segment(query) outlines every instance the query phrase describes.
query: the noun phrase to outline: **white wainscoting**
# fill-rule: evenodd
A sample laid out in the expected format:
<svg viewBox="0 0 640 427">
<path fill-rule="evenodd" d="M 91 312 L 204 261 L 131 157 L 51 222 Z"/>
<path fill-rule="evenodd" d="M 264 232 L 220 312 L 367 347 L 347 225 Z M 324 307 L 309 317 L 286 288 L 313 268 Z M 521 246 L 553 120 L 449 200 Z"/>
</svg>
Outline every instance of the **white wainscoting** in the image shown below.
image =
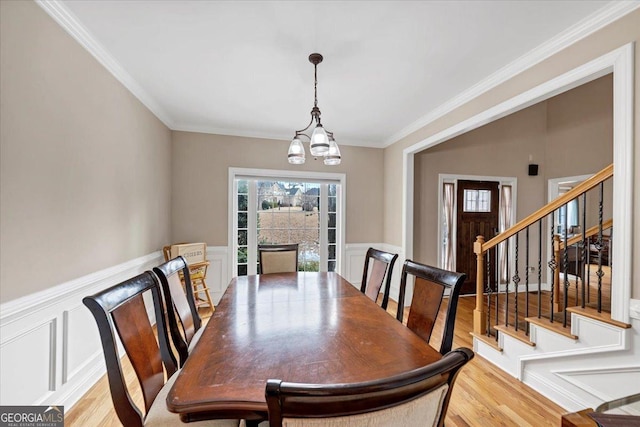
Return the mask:
<svg viewBox="0 0 640 427">
<path fill-rule="evenodd" d="M 0 405 L 64 405 L 67 412 L 105 372 L 104 360 L 97 328 L 92 315 L 82 303 L 82 298 L 100 291 L 163 263 L 161 251 L 147 255 L 121 264 L 0 305 Z M 207 281 L 215 304 L 220 299 L 228 283 L 227 247 L 208 247 L 206 256 L 211 263 L 208 272 Z M 154 319 L 149 297 L 146 301 L 150 319 Z"/>
<path fill-rule="evenodd" d="M 207 271 L 207 286 L 209 287 L 212 299 L 215 305 L 217 305 L 225 291 L 230 280 L 228 263 L 229 261 L 229 252 L 227 246 L 209 246 L 207 249 L 207 258 L 210 263 L 210 265 Z"/>
</svg>

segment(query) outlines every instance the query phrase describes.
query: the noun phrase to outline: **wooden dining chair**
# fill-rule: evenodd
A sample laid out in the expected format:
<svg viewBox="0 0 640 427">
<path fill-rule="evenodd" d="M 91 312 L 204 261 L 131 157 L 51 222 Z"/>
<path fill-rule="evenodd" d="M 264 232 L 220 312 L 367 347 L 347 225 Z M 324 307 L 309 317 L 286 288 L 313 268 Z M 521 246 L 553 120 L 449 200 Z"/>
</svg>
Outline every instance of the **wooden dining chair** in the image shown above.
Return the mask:
<svg viewBox="0 0 640 427">
<path fill-rule="evenodd" d="M 189 268 L 191 283 L 196 307 L 206 306 L 210 308 L 212 314 L 215 310 L 209 287 L 206 282 L 208 268 L 210 264 L 206 257 L 206 243 L 177 243 L 172 245 L 163 247 L 163 254 L 166 262 L 179 256 L 183 256 Z"/>
<path fill-rule="evenodd" d="M 152 272 L 148 271 L 86 298 L 82 301 L 89 309 L 95 318 L 101 339 L 106 364 L 108 380 L 114 406 L 120 422 L 125 426 L 152 426 L 181 425 L 180 415 L 169 412 L 166 405 L 166 397 L 177 376 L 174 357 L 170 349 L 158 277 Z M 119 356 L 116 335 L 119 337 L 138 379 L 143 394 L 145 415 L 134 403 L 127 387 Z M 145 307 L 143 295 L 146 291 L 151 293 L 157 328 L 157 341 Z M 223 427 L 239 425 L 239 420 L 216 420 L 196 423 L 192 425 Z M 165 370 L 168 381 L 165 382 Z"/>
<path fill-rule="evenodd" d="M 258 245 L 260 268 L 260 274 L 282 273 L 289 272 L 298 272 L 298 243 L 294 244 L 280 244 Z"/>
<path fill-rule="evenodd" d="M 270 427 L 334 427 L 346 425 L 350 427 L 371 426 L 443 426 L 455 380 L 461 368 L 475 356 L 472 350 L 465 348 L 459 348 L 445 355 L 439 360 L 426 366 L 388 378 L 351 384 L 307 384 L 291 383 L 276 379 L 267 380 L 265 393 L 268 409 Z"/>
<path fill-rule="evenodd" d="M 153 270 L 160 280 L 164 297 L 170 335 L 179 357 L 179 367 L 183 366 L 188 356 L 190 351 L 199 339 L 203 331 L 201 319 L 198 313 L 192 288 L 189 268 L 184 258 L 180 256 L 160 265 Z"/>
<path fill-rule="evenodd" d="M 363 276 L 360 290 L 376 303 L 383 284 L 385 285 L 381 307 L 386 310 L 388 304 L 392 274 L 394 265 L 398 257 L 398 254 L 394 254 L 373 248 L 369 248 L 366 254 L 365 258 Z M 371 268 L 371 274 L 369 277 L 369 271 L 370 261 L 372 261 Z"/>
<path fill-rule="evenodd" d="M 407 321 L 407 326 L 426 341 L 429 342 L 440 310 L 440 306 L 444 297 L 445 290 L 449 290 L 448 303 L 444 323 L 441 344 L 439 350 L 441 354 L 445 354 L 451 350 L 453 341 L 457 304 L 461 288 L 467 275 L 461 273 L 453 272 L 426 265 L 410 260 L 406 260 L 402 270 L 398 304 L 397 318 L 401 323 L 403 320 L 404 304 L 407 282 L 407 276 L 412 275 L 415 279 L 412 300 Z"/>
</svg>

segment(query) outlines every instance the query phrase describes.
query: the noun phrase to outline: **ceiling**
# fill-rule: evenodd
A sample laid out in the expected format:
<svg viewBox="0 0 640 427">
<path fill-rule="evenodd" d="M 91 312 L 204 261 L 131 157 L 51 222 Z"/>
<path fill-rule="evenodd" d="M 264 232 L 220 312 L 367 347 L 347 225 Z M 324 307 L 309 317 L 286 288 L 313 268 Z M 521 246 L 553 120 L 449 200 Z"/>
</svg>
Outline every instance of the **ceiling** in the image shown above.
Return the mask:
<svg viewBox="0 0 640 427">
<path fill-rule="evenodd" d="M 84 33 L 85 45 L 131 90 L 171 129 L 290 140 L 295 130 L 306 127 L 313 104 L 313 65 L 308 62 L 308 54 L 319 51 L 325 59 L 318 67 L 318 102 L 325 128 L 334 132 L 338 143 L 379 147 L 387 146 L 417 128 L 419 124 L 453 98 L 471 90 L 539 46 L 561 37 L 610 10 L 615 4 L 605 1 L 235 1 L 59 1 L 55 6 L 68 15 L 67 24 Z"/>
</svg>

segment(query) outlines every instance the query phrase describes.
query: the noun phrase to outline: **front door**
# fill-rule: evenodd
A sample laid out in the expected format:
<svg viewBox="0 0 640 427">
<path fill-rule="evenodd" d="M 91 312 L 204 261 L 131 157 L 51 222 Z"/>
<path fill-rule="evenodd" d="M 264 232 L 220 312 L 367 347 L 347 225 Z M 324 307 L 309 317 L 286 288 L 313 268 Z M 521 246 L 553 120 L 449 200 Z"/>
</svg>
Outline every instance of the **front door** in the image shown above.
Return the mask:
<svg viewBox="0 0 640 427">
<path fill-rule="evenodd" d="M 457 240 L 456 271 L 466 273 L 467 277 L 460 294 L 475 294 L 476 288 L 476 256 L 473 250 L 473 245 L 478 235 L 484 236 L 486 241 L 493 237 L 497 232 L 498 226 L 499 194 L 499 183 L 491 181 L 469 181 L 459 180 L 457 194 L 457 229 L 456 234 Z"/>
</svg>

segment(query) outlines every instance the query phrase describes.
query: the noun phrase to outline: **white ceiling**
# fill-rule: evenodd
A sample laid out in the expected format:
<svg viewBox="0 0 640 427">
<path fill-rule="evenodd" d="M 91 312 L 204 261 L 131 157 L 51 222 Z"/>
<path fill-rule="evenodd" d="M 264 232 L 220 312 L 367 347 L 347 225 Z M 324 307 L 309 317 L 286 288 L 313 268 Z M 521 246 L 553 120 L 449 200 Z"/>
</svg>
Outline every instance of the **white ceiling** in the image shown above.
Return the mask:
<svg viewBox="0 0 640 427">
<path fill-rule="evenodd" d="M 338 143 L 383 147 L 405 135 L 446 102 L 483 82 L 539 46 L 564 36 L 605 14 L 616 5 L 606 1 L 237 1 L 65 1 L 53 2 L 68 15 L 67 21 L 85 36 L 91 51 L 98 51 L 123 82 L 172 129 L 283 139 L 291 139 L 295 130 L 306 127 L 313 104 L 313 67 L 306 59 L 311 52 L 319 52 L 326 58 L 318 67 L 318 103 L 325 128 L 334 132 Z"/>
</svg>

